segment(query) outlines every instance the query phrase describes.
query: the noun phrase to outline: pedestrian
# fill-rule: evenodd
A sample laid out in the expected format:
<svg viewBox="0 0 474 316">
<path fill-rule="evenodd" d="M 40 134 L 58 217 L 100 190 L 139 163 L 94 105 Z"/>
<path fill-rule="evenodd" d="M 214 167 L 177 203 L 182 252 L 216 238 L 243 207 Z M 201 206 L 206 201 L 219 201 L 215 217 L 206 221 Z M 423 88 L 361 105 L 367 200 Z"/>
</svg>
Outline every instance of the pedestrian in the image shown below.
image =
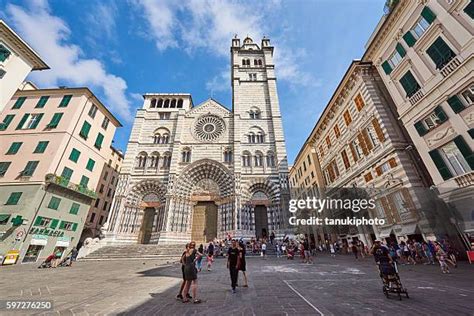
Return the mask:
<svg viewBox="0 0 474 316">
<path fill-rule="evenodd" d="M 201 303 L 201 299 L 197 299 L 197 287 L 198 285 L 197 280 L 197 276 L 196 261 L 202 254 L 198 252 L 195 248 L 196 245 L 194 241 L 191 241 L 187 250 L 184 257 L 184 263 L 185 261 L 184 270 L 184 274 L 186 282 L 185 286 L 181 295 L 183 296 L 187 293 L 192 285 L 193 300 L 194 298 L 193 303 L 197 304 Z M 183 303 L 189 302 L 189 298 L 185 297 L 187 298 L 183 298 Z"/>
<path fill-rule="evenodd" d="M 209 244 L 207 252 L 207 271 L 211 271 L 211 269 L 214 259 L 214 243 L 211 241 Z"/>
<path fill-rule="evenodd" d="M 51 267 L 53 268 L 56 268 L 59 264 L 61 260 L 62 254 L 62 253 L 59 249 L 55 252 L 54 253 L 54 260 L 53 258 L 52 263 Z"/>
<path fill-rule="evenodd" d="M 71 251 L 69 266 L 72 266 L 74 260 L 75 261 L 76 261 L 78 254 L 78 249 L 75 247 L 73 247 L 73 249 Z"/>
<path fill-rule="evenodd" d="M 243 242 L 239 242 L 239 246 L 238 247 L 239 251 L 238 266 L 238 270 L 241 271 L 242 271 L 244 279 L 244 283 L 243 287 L 248 287 L 248 281 L 246 273 L 246 252 L 245 245 Z"/>
<path fill-rule="evenodd" d="M 183 300 L 183 294 L 182 294 L 186 284 L 185 274 L 184 270 L 185 262 L 185 257 L 186 253 L 189 248 L 189 244 L 185 244 L 185 249 L 182 254 L 180 259 L 182 275 L 182 281 L 178 295 L 177 294 L 176 299 L 181 300 Z M 192 299 L 192 298 L 187 291 L 185 294 L 188 299 Z"/>
<path fill-rule="evenodd" d="M 201 272 L 202 268 L 202 259 L 203 255 L 199 256 L 196 262 L 198 272 Z M 204 252 L 203 244 L 200 244 L 199 249 L 198 247 L 198 252 L 201 254 L 205 253 Z"/>
<path fill-rule="evenodd" d="M 450 273 L 448 265 L 446 261 L 446 257 L 447 257 L 446 253 L 438 242 L 436 242 L 436 257 L 439 262 L 441 270 L 443 274 L 448 273 Z"/>
<path fill-rule="evenodd" d="M 313 263 L 311 256 L 310 249 L 310 247 L 308 239 L 305 239 L 303 243 L 303 248 L 304 252 L 305 262 L 309 264 L 309 263 Z"/>
<path fill-rule="evenodd" d="M 273 231 L 272 232 L 270 236 L 270 239 L 272 246 L 275 238 L 275 235 Z"/>
<path fill-rule="evenodd" d="M 237 241 L 233 239 L 231 247 L 229 248 L 227 253 L 228 257 L 227 264 L 227 269 L 228 267 L 230 273 L 231 283 L 232 293 L 236 293 L 236 289 L 238 276 L 238 266 L 239 251 L 237 247 Z"/>
<path fill-rule="evenodd" d="M 354 255 L 356 260 L 358 260 L 358 248 L 356 244 L 356 242 L 352 242 L 352 251 Z"/>
<path fill-rule="evenodd" d="M 333 244 L 331 242 L 330 247 L 330 249 L 331 257 L 335 258 L 335 249 Z"/>
<path fill-rule="evenodd" d="M 265 242 L 262 242 L 261 248 L 262 254 L 263 259 L 266 259 L 266 248 L 267 246 Z"/>
<path fill-rule="evenodd" d="M 277 242 L 275 248 L 276 246 L 277 258 L 280 258 L 282 253 L 281 249 L 281 245 Z"/>
</svg>

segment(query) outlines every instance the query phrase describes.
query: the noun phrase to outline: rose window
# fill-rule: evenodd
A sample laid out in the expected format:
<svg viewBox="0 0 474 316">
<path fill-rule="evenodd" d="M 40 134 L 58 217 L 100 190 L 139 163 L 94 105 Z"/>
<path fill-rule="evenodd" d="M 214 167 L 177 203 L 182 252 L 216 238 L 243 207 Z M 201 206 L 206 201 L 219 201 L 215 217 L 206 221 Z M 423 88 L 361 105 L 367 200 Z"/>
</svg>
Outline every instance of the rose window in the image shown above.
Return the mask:
<svg viewBox="0 0 474 316">
<path fill-rule="evenodd" d="M 218 139 L 222 135 L 225 130 L 225 124 L 223 120 L 219 117 L 215 115 L 209 114 L 204 116 L 199 117 L 195 122 L 194 127 L 194 133 L 195 137 L 202 141 L 213 141 Z"/>
</svg>

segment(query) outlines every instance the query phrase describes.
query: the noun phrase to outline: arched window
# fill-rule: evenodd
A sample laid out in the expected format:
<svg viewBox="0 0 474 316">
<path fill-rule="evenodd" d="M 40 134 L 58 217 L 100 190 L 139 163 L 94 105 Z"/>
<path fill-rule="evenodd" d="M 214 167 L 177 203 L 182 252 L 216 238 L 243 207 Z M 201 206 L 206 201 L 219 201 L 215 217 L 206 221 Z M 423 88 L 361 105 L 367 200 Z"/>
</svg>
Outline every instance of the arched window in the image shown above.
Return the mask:
<svg viewBox="0 0 474 316">
<path fill-rule="evenodd" d="M 157 168 L 159 164 L 159 153 L 157 152 L 153 152 L 149 158 L 150 162 L 149 164 L 150 168 Z"/>
<path fill-rule="evenodd" d="M 159 144 L 161 139 L 161 135 L 160 133 L 156 133 L 154 136 L 154 141 L 153 139 L 154 144 Z"/>
<path fill-rule="evenodd" d="M 254 157 L 254 165 L 257 167 L 262 167 L 263 165 L 263 154 L 259 151 L 257 151 Z"/>
<path fill-rule="evenodd" d="M 163 106 L 163 99 L 160 98 L 158 101 L 157 106 L 157 108 L 162 108 Z"/>
<path fill-rule="evenodd" d="M 177 104 L 177 108 L 183 108 L 183 99 L 179 99 Z"/>
<path fill-rule="evenodd" d="M 165 152 L 167 153 L 164 153 L 163 158 L 163 163 L 162 165 L 163 169 L 169 169 L 171 164 L 171 154 L 169 152 Z"/>
<path fill-rule="evenodd" d="M 270 167 L 274 167 L 275 165 L 275 160 L 274 153 L 270 151 L 268 152 L 267 153 L 267 166 Z"/>
<path fill-rule="evenodd" d="M 224 152 L 224 162 L 229 163 L 233 162 L 232 161 L 232 158 L 233 154 L 231 149 L 229 148 L 227 148 Z"/>
<path fill-rule="evenodd" d="M 169 108 L 170 104 L 170 100 L 168 99 L 166 99 L 164 103 L 164 108 Z"/>
<path fill-rule="evenodd" d="M 260 119 L 261 115 L 260 115 L 261 113 L 259 109 L 257 108 L 252 108 L 249 112 L 250 118 L 253 119 Z"/>
<path fill-rule="evenodd" d="M 254 66 L 257 66 L 258 64 L 258 60 L 256 59 L 254 59 Z"/>
<path fill-rule="evenodd" d="M 250 167 L 251 165 L 251 156 L 249 152 L 248 151 L 244 151 L 242 157 L 242 165 L 245 167 Z"/>
<path fill-rule="evenodd" d="M 147 158 L 147 154 L 144 152 L 142 152 L 137 156 L 136 161 L 136 168 L 138 169 L 142 169 L 146 167 Z"/>
<path fill-rule="evenodd" d="M 156 99 L 152 99 L 151 102 L 150 108 L 151 106 L 151 108 L 155 108 L 157 103 L 157 100 Z"/>
<path fill-rule="evenodd" d="M 264 143 L 264 137 L 263 132 L 258 132 L 256 136 L 256 143 Z"/>
<path fill-rule="evenodd" d="M 168 144 L 169 142 L 170 134 L 168 129 L 163 127 L 160 127 L 156 129 L 153 136 L 153 143 L 156 144 Z"/>
<path fill-rule="evenodd" d="M 244 58 L 242 61 L 242 65 L 245 66 L 246 66 L 246 61 Z"/>
<path fill-rule="evenodd" d="M 252 132 L 251 131 L 248 135 L 248 143 L 254 143 L 256 142 L 256 138 L 254 133 Z"/>
<path fill-rule="evenodd" d="M 177 103 L 176 99 L 173 99 L 171 102 L 171 108 L 176 108 L 176 103 Z"/>
<path fill-rule="evenodd" d="M 258 60 L 258 65 L 261 66 L 263 66 L 263 63 L 261 59 Z"/>
<path fill-rule="evenodd" d="M 170 134 L 166 133 L 162 135 L 161 139 L 161 143 L 164 144 L 168 144 L 169 142 L 169 135 Z"/>
<path fill-rule="evenodd" d="M 182 162 L 185 163 L 190 163 L 191 161 L 191 149 L 189 148 L 185 148 L 184 150 L 183 148 L 182 155 Z"/>
</svg>

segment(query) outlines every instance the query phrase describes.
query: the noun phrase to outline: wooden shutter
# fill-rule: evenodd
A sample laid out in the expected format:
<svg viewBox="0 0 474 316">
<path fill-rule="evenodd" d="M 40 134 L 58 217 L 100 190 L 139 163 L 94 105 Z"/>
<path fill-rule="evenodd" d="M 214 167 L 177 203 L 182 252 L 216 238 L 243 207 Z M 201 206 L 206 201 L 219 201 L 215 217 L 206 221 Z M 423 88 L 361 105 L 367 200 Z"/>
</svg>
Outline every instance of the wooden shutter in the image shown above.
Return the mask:
<svg viewBox="0 0 474 316">
<path fill-rule="evenodd" d="M 416 129 L 418 133 L 421 137 L 427 134 L 428 130 L 426 129 L 424 123 L 423 125 L 422 121 L 419 121 L 415 123 L 414 126 Z"/>
<path fill-rule="evenodd" d="M 438 37 L 434 42 L 426 51 L 435 64 L 437 69 L 440 69 L 450 61 L 455 55 L 454 53 L 441 37 Z"/>
<path fill-rule="evenodd" d="M 362 109 L 365 105 L 364 101 L 360 93 L 355 97 L 354 101 L 356 105 L 357 110 L 359 111 L 363 110 Z"/>
<path fill-rule="evenodd" d="M 377 176 L 379 176 L 383 174 L 382 170 L 380 166 L 379 166 L 375 168 Z"/>
<path fill-rule="evenodd" d="M 471 19 L 474 19 L 474 1 L 472 0 L 470 2 L 463 10 Z"/>
<path fill-rule="evenodd" d="M 457 136 L 454 140 L 454 142 L 465 159 L 469 165 L 472 171 L 473 169 L 474 171 L 474 155 L 471 149 L 462 136 L 460 135 L 461 136 Z"/>
<path fill-rule="evenodd" d="M 43 218 L 44 217 L 38 216 L 37 216 L 34 223 L 34 226 L 39 226 Z"/>
<path fill-rule="evenodd" d="M 397 163 L 395 158 L 390 158 L 388 162 L 389 162 L 390 167 L 393 168 L 397 166 Z"/>
<path fill-rule="evenodd" d="M 363 133 L 359 133 L 357 136 L 359 143 L 359 144 L 361 147 L 364 155 L 367 156 L 369 153 L 367 146 L 365 143 L 364 138 L 362 134 Z"/>
<path fill-rule="evenodd" d="M 387 197 L 381 197 L 380 200 L 384 213 L 385 213 L 388 224 L 392 224 L 393 223 L 393 219 L 388 201 L 387 202 Z"/>
<path fill-rule="evenodd" d="M 385 137 L 380 125 L 376 117 L 372 120 L 372 124 L 374 128 L 378 138 L 381 143 L 383 143 L 385 141 Z"/>
<path fill-rule="evenodd" d="M 348 126 L 349 126 L 352 121 L 351 115 L 350 114 L 348 110 L 347 109 L 344 113 L 344 119 L 347 127 Z"/>
<path fill-rule="evenodd" d="M 367 149 L 369 152 L 373 149 L 373 145 L 368 135 L 368 133 L 366 129 L 365 128 L 362 132 L 363 137 L 367 147 Z"/>
<path fill-rule="evenodd" d="M 416 43 L 416 39 L 415 38 L 412 34 L 410 30 L 403 35 L 403 38 L 408 46 L 411 47 Z"/>
<path fill-rule="evenodd" d="M 451 172 L 445 163 L 441 155 L 437 149 L 430 151 L 429 154 L 431 157 L 439 172 L 443 179 L 443 180 L 447 180 L 451 178 L 453 176 Z"/>
<path fill-rule="evenodd" d="M 57 226 L 59 222 L 59 220 L 57 219 L 53 219 L 51 222 L 50 227 L 51 229 L 55 229 Z"/>
<path fill-rule="evenodd" d="M 434 112 L 440 120 L 440 123 L 446 122 L 448 118 L 446 114 L 441 107 L 442 106 L 437 106 L 434 111 Z"/>
<path fill-rule="evenodd" d="M 351 151 L 352 157 L 353 155 L 354 162 L 357 162 L 358 159 L 357 154 L 351 142 L 349 145 Z"/>
<path fill-rule="evenodd" d="M 16 129 L 19 130 L 17 129 L 22 129 L 23 126 L 26 122 L 30 114 L 26 113 L 28 114 L 24 114 L 24 115 L 20 121 Z"/>
<path fill-rule="evenodd" d="M 406 52 L 402 45 L 399 43 L 397 43 L 396 47 L 396 51 L 399 53 L 402 58 L 406 55 Z"/>
<path fill-rule="evenodd" d="M 383 71 L 384 69 L 385 74 L 389 75 L 392 71 L 392 67 L 391 66 L 388 62 L 389 61 L 384 61 L 381 66 L 382 66 Z"/>
<path fill-rule="evenodd" d="M 404 200 L 406 203 L 412 215 L 412 217 L 417 217 L 416 214 L 416 207 L 413 200 L 409 190 L 406 188 L 402 188 L 400 192 L 401 192 L 402 195 Z"/>
<path fill-rule="evenodd" d="M 422 11 L 421 14 L 422 17 L 430 24 L 435 20 L 436 16 L 431 10 L 429 7 L 425 6 Z"/>
<path fill-rule="evenodd" d="M 454 95 L 447 99 L 447 101 L 448 103 L 454 112 L 457 113 L 461 112 L 465 107 L 457 95 Z"/>
<path fill-rule="evenodd" d="M 349 169 L 350 165 L 350 164 L 347 154 L 345 150 L 342 150 L 341 154 L 346 170 Z"/>
<path fill-rule="evenodd" d="M 35 129 L 38 125 L 42 118 L 44 114 L 42 113 L 41 113 L 37 115 L 37 118 L 33 123 L 30 128 L 33 129 Z"/>
<path fill-rule="evenodd" d="M 391 209 L 393 218 L 396 223 L 402 222 L 401 221 L 400 214 L 398 210 L 398 209 L 393 201 L 393 195 L 396 193 L 394 193 L 389 196 L 388 197 L 387 199 Z"/>
</svg>

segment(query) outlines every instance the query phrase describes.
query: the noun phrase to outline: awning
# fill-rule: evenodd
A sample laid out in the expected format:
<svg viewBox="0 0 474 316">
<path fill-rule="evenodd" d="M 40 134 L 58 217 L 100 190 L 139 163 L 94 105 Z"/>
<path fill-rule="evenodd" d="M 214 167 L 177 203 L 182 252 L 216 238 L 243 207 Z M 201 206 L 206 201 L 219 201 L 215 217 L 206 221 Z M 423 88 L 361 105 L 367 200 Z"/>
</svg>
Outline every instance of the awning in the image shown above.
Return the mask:
<svg viewBox="0 0 474 316">
<path fill-rule="evenodd" d="M 30 245 L 38 245 L 45 246 L 47 243 L 47 239 L 38 239 L 32 238 L 30 242 Z"/>
<path fill-rule="evenodd" d="M 69 247 L 69 242 L 67 241 L 57 241 L 56 244 L 57 247 Z"/>
<path fill-rule="evenodd" d="M 402 226 L 402 230 L 401 231 L 398 235 L 401 236 L 405 236 L 415 234 L 415 233 L 417 229 L 417 225 L 416 223 L 414 224 L 410 224 Z"/>
<path fill-rule="evenodd" d="M 10 216 L 12 214 L 0 214 L 0 222 L 7 220 Z"/>
<path fill-rule="evenodd" d="M 389 228 L 381 229 L 379 233 L 379 238 L 385 238 L 390 237 L 391 232 L 392 234 L 392 229 L 391 227 Z"/>
</svg>

